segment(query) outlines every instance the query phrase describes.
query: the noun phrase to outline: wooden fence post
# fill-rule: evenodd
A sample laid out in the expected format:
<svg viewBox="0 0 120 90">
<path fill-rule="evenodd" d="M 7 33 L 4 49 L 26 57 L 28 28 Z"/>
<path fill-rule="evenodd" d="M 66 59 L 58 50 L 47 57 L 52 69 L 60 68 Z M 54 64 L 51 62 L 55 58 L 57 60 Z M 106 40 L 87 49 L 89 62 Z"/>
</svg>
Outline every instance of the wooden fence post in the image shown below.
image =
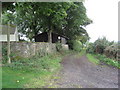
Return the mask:
<svg viewBox="0 0 120 90">
<path fill-rule="evenodd" d="M 8 22 L 7 35 L 7 47 L 8 45 L 7 49 L 7 53 L 8 63 L 11 63 L 10 56 L 10 22 Z"/>
<path fill-rule="evenodd" d="M 2 42 L 0 40 L 0 90 L 2 90 Z M 2 35 L 2 2 L 0 0 L 0 35 Z"/>
<path fill-rule="evenodd" d="M 0 0 L 0 35 L 2 35 L 2 2 Z M 0 42 L 0 67 L 2 64 L 2 42 Z"/>
</svg>

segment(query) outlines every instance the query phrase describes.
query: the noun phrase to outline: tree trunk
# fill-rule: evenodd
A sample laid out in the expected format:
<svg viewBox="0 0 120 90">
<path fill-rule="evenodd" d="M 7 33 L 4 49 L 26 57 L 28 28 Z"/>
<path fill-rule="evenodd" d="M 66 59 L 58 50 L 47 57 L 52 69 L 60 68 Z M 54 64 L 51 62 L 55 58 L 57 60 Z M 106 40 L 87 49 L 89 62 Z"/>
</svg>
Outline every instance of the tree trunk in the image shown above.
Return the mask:
<svg viewBox="0 0 120 90">
<path fill-rule="evenodd" d="M 7 49 L 7 53 L 8 63 L 11 63 L 10 56 L 10 27 L 9 29 L 10 25 L 8 21 L 7 35 L 7 42 L 8 46 Z"/>
<path fill-rule="evenodd" d="M 53 31 L 49 30 L 48 35 L 48 42 L 51 43 L 52 43 L 52 32 Z"/>
<path fill-rule="evenodd" d="M 51 21 L 51 16 L 48 17 L 49 22 L 48 27 L 49 28 L 48 35 L 48 41 L 51 45 L 52 41 L 52 34 Z"/>
<path fill-rule="evenodd" d="M 37 40 L 36 39 L 36 35 L 38 35 L 38 31 L 36 30 L 36 26 L 34 24 L 32 27 L 33 32 L 34 30 L 34 34 L 35 38 L 34 36 L 35 43 Z"/>
<path fill-rule="evenodd" d="M 35 35 L 34 39 L 36 43 L 37 42 L 36 37 L 37 34 L 38 36 L 38 32 L 35 32 L 34 37 Z"/>
</svg>

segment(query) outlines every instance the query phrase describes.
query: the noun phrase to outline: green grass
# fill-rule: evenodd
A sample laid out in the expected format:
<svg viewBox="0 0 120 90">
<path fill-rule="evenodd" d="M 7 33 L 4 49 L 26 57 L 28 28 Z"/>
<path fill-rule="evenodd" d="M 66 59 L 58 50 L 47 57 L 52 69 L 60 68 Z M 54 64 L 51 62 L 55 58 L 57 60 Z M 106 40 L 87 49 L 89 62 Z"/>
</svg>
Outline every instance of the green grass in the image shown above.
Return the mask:
<svg viewBox="0 0 120 90">
<path fill-rule="evenodd" d="M 28 73 L 29 72 L 15 71 L 14 69 L 14 71 L 9 68 L 4 67 L 3 70 L 2 87 L 5 88 L 39 88 L 47 85 L 48 84 L 47 81 L 47 79 L 48 81 L 53 73 L 48 71 L 41 71 L 37 73 L 30 72 Z"/>
<path fill-rule="evenodd" d="M 13 63 L 9 65 L 7 63 L 2 69 L 2 88 L 41 88 L 46 86 L 49 85 L 48 80 L 49 82 L 52 76 L 53 75 L 58 71 L 59 71 L 61 66 L 60 65 L 61 57 L 63 57 L 59 54 L 55 54 L 53 55 L 45 56 L 41 58 L 37 57 L 35 57 L 28 59 L 21 60 L 17 61 L 13 61 Z"/>
<path fill-rule="evenodd" d="M 25 83 L 27 83 L 27 81 L 28 81 L 33 77 L 33 73 L 28 73 L 30 74 L 17 70 L 13 70 L 7 67 L 3 67 L 2 74 L 3 74 L 2 81 L 2 87 L 5 88 L 23 88 Z"/>
<path fill-rule="evenodd" d="M 89 54 L 87 54 L 87 57 L 89 61 L 95 64 L 99 64 L 99 60 L 94 57 L 93 55 Z"/>
<path fill-rule="evenodd" d="M 120 68 L 120 64 L 119 61 L 108 58 L 104 55 L 96 54 L 87 54 L 87 57 L 89 61 L 95 64 L 100 64 L 98 63 L 103 62 L 107 64 L 115 67 Z"/>
<path fill-rule="evenodd" d="M 0 89 L 2 89 L 2 67 L 0 67 Z M 0 62 L 0 64 L 1 64 L 1 63 Z"/>
<path fill-rule="evenodd" d="M 120 68 L 120 64 L 119 61 L 108 58 L 104 55 L 97 54 L 93 56 L 97 57 L 96 58 L 103 62 L 107 64 L 115 67 Z"/>
</svg>

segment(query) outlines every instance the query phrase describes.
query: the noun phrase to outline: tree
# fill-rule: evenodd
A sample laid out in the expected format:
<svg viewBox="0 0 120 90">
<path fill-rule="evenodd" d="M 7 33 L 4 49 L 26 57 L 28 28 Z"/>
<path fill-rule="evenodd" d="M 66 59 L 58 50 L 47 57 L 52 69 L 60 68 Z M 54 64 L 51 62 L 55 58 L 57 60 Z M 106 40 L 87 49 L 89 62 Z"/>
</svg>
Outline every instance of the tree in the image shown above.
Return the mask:
<svg viewBox="0 0 120 90">
<path fill-rule="evenodd" d="M 90 52 L 94 53 L 92 52 L 96 53 L 103 54 L 106 48 L 107 47 L 113 44 L 114 42 L 113 41 L 111 42 L 106 39 L 106 37 L 102 37 L 104 38 L 99 38 L 93 43 L 89 43 L 88 50 L 88 52 Z"/>
<path fill-rule="evenodd" d="M 109 46 L 109 41 L 105 38 L 107 37 L 102 37 L 104 38 L 99 38 L 94 42 L 95 50 L 96 53 L 103 54 L 104 53 L 104 49 L 108 46 Z"/>
<path fill-rule="evenodd" d="M 2 13 L 7 12 L 5 11 L 9 10 L 13 12 L 15 11 L 15 6 L 14 8 L 13 2 L 2 2 Z"/>
<path fill-rule="evenodd" d="M 16 23 L 18 24 L 19 28 L 19 32 L 23 33 L 24 34 L 31 40 L 32 40 L 33 36 L 37 35 L 40 31 L 44 32 L 47 31 L 49 36 L 49 42 L 51 42 L 51 34 L 53 31 L 57 31 L 53 28 L 55 28 L 55 26 L 62 27 L 62 26 L 65 22 L 64 18 L 67 16 L 66 11 L 69 7 L 70 7 L 71 3 L 64 2 L 63 4 L 63 2 L 59 3 L 43 3 L 45 2 L 34 3 L 36 2 L 32 3 L 33 2 L 29 3 L 28 2 L 26 3 L 16 3 L 15 7 L 16 11 Z"/>
<path fill-rule="evenodd" d="M 65 23 L 63 30 L 63 34 L 68 37 L 69 37 L 69 39 L 68 43 L 71 45 L 73 45 L 72 42 L 72 40 L 80 40 L 82 43 L 83 45 L 88 39 L 89 41 L 89 36 L 85 29 L 84 28 L 85 26 L 93 22 L 92 21 L 92 20 L 89 19 L 86 14 L 86 9 L 83 3 L 84 2 L 75 2 L 74 5 L 73 5 L 67 10 L 67 14 L 68 14 L 66 19 L 67 23 L 66 25 Z"/>
<path fill-rule="evenodd" d="M 87 53 L 93 53 L 91 54 L 95 53 L 95 48 L 94 43 L 89 42 L 87 48 Z"/>
<path fill-rule="evenodd" d="M 51 33 L 54 32 L 65 35 L 66 36 L 73 40 L 79 37 L 85 38 L 88 39 L 87 38 L 83 36 L 88 36 L 85 29 L 82 27 L 91 23 L 91 22 L 90 18 L 89 20 L 86 14 L 86 10 L 82 2 L 64 2 L 58 3 L 38 2 L 40 3 L 32 2 L 24 2 L 14 4 L 15 6 L 15 12 L 9 13 L 11 12 L 5 12 L 7 13 L 3 15 L 7 16 L 10 19 L 14 18 L 15 19 L 10 21 L 18 25 L 19 31 L 20 33 L 24 34 L 31 40 L 34 38 L 32 37 L 42 32 L 48 32 L 49 38 L 49 42 L 51 42 Z M 83 40 L 82 40 L 83 42 L 87 40 Z"/>
</svg>

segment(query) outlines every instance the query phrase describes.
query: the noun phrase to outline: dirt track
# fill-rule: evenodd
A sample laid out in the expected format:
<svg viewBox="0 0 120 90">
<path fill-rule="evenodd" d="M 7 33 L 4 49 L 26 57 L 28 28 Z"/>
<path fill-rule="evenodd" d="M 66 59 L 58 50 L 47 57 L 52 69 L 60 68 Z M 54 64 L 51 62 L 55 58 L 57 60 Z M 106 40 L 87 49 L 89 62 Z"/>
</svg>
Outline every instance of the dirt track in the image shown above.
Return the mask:
<svg viewBox="0 0 120 90">
<path fill-rule="evenodd" d="M 77 57 L 73 55 L 68 56 L 64 57 L 64 58 L 62 62 L 63 67 L 59 75 L 61 78 L 57 80 L 56 79 L 56 84 L 58 88 L 118 88 L 118 69 L 116 68 L 111 67 L 104 65 L 96 65 L 88 61 L 87 57 L 85 55 L 81 57 Z"/>
</svg>

